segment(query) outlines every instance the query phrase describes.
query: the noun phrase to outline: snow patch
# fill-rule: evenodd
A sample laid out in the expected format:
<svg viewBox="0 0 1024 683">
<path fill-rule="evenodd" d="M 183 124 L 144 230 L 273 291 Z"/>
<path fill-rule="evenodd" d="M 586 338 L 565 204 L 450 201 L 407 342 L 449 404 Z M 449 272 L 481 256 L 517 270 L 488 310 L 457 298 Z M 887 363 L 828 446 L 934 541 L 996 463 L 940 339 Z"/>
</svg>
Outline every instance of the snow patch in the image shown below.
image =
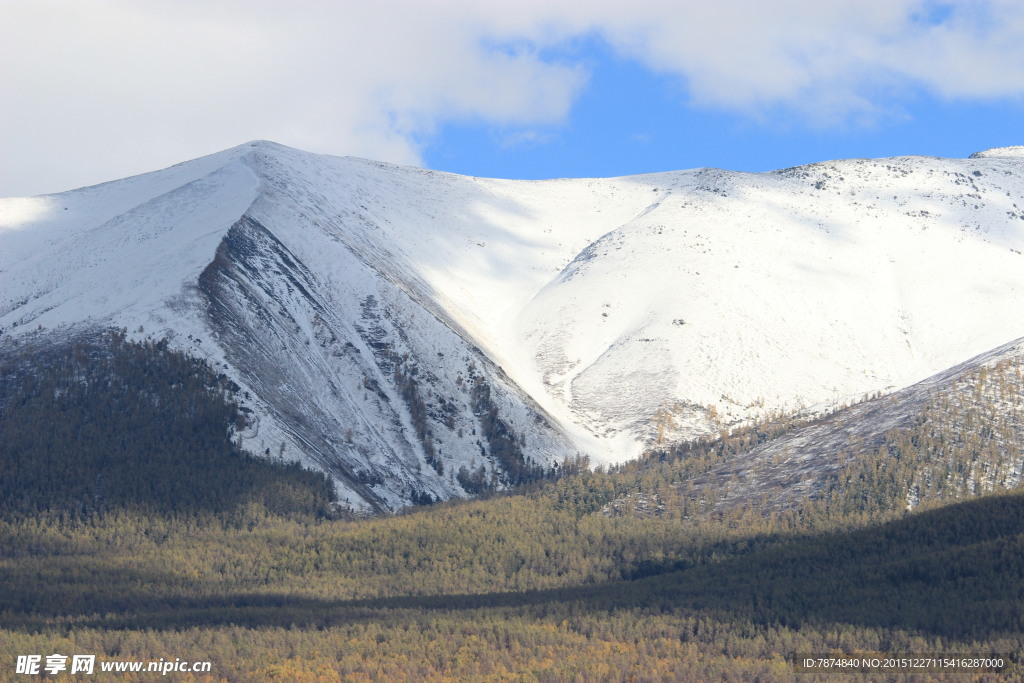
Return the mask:
<svg viewBox="0 0 1024 683">
<path fill-rule="evenodd" d="M 992 148 L 971 154 L 969 158 L 973 159 L 990 158 L 1015 157 L 1024 157 L 1024 146 L 1009 146 L 1005 147 Z"/>
</svg>

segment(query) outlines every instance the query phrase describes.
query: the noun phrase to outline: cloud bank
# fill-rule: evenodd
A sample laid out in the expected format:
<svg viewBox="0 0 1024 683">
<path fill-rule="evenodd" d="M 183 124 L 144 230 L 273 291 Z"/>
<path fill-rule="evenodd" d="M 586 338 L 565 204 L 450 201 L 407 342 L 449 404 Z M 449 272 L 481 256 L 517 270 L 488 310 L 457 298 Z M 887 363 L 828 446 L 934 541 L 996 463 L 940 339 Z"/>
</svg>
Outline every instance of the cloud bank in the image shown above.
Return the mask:
<svg viewBox="0 0 1024 683">
<path fill-rule="evenodd" d="M 266 138 L 309 150 L 417 164 L 439 126 L 449 122 L 476 122 L 515 127 L 566 124 L 587 81 L 587 64 L 564 47 L 582 39 L 603 40 L 616 54 L 679 80 L 691 106 L 719 109 L 758 119 L 785 112 L 818 127 L 882 118 L 903 98 L 918 92 L 949 99 L 1022 98 L 1024 87 L 1024 4 L 1008 0 L 964 0 L 952 3 L 899 0 L 775 0 L 666 1 L 662 0 L 491 3 L 481 0 L 387 0 L 374 2 L 187 0 L 171 3 L 140 0 L 0 0 L 0 196 L 56 191 L 140 172 L 257 138 Z"/>
</svg>

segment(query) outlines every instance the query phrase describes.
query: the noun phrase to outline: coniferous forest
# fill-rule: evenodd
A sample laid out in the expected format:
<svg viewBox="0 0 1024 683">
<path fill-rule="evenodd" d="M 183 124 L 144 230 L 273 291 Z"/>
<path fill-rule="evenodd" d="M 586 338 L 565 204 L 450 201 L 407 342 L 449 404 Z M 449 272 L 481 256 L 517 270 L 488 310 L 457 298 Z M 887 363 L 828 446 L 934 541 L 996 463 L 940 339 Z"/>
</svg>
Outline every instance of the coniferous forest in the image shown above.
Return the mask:
<svg viewBox="0 0 1024 683">
<path fill-rule="evenodd" d="M 714 489 L 692 490 L 685 483 L 791 426 L 778 420 L 657 453 L 609 471 L 591 471 L 583 461 L 568 461 L 556 480 L 522 476 L 523 485 L 475 500 L 439 503 L 388 517 L 357 519 L 333 509 L 330 483 L 320 474 L 246 454 L 235 437 L 248 418 L 237 402 L 238 387 L 200 361 L 169 350 L 165 342 L 131 343 L 119 332 L 42 346 L 4 346 L 0 378 L 0 627 L 0 679 L 16 681 L 15 654 L 88 653 L 123 659 L 211 660 L 212 672 L 176 680 L 492 680 L 580 681 L 835 680 L 835 675 L 796 672 L 794 655 L 872 653 L 997 655 L 1011 662 L 1004 673 L 948 677 L 952 680 L 1023 680 L 1018 657 L 1024 647 L 1024 492 L 999 487 L 944 486 L 976 462 L 1000 469 L 1020 452 L 978 412 L 975 444 L 959 438 L 965 410 L 934 402 L 909 433 L 891 434 L 883 447 L 843 453 L 845 468 L 803 505 L 781 507 L 757 500 L 726 506 Z M 933 680 L 945 674 L 892 672 L 870 680 Z M 908 512 L 908 494 L 919 500 Z"/>
</svg>

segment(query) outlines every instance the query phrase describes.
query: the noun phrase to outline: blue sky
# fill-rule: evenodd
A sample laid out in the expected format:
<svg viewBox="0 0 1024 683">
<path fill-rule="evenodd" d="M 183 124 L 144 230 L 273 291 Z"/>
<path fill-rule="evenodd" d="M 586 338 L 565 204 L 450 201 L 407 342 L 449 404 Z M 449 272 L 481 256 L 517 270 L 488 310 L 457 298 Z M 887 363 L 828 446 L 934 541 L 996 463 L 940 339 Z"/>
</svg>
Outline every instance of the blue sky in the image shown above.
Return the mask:
<svg viewBox="0 0 1024 683">
<path fill-rule="evenodd" d="M 922 94 L 899 101 L 900 115 L 867 124 L 851 123 L 825 127 L 810 125 L 784 112 L 762 120 L 687 104 L 679 93 L 679 85 L 628 62 L 617 60 L 599 64 L 588 88 L 574 105 L 568 123 L 529 131 L 480 123 L 454 123 L 444 126 L 425 148 L 424 162 L 430 168 L 468 175 L 511 178 L 604 177 L 710 166 L 739 171 L 759 172 L 831 159 L 916 155 L 962 158 L 982 149 L 1024 144 L 1024 106 L 1018 101 L 953 102 Z"/>
<path fill-rule="evenodd" d="M 926 155 L 960 157 L 990 147 L 1024 144 L 1024 3 L 1013 0 L 630 0 L 521 0 L 511 3 L 477 0 L 337 0 L 183 0 L 173 3 L 145 0 L 0 0 L 0 196 L 19 196 L 70 189 L 152 170 L 256 139 L 267 139 L 314 152 L 358 156 L 472 175 L 515 178 L 609 176 L 709 166 L 756 172 L 834 158 Z"/>
<path fill-rule="evenodd" d="M 424 147 L 424 163 L 430 168 L 468 175 L 511 178 L 604 177 L 710 166 L 732 170 L 758 172 L 832 159 L 922 155 L 960 158 L 988 148 L 1024 144 L 1024 98 L 1019 94 L 997 97 L 942 97 L 921 87 L 908 87 L 895 92 L 880 92 L 876 103 L 882 111 L 873 116 L 822 122 L 781 105 L 758 112 L 743 112 L 691 102 L 683 76 L 656 72 L 634 59 L 619 56 L 599 38 L 575 41 L 569 56 L 587 65 L 589 78 L 563 123 L 539 127 L 496 126 L 482 121 L 450 122 L 439 129 Z"/>
</svg>

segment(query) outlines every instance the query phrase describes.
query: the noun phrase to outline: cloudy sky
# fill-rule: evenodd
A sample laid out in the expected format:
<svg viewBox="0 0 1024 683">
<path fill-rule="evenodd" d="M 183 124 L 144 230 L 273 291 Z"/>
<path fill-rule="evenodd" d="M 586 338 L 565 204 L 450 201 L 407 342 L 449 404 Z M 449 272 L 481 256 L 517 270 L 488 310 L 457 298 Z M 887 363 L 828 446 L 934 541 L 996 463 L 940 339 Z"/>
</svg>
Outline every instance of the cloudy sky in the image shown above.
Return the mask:
<svg viewBox="0 0 1024 683">
<path fill-rule="evenodd" d="M 256 139 L 267 139 L 311 151 L 365 157 L 474 175 L 523 178 L 615 175 L 708 166 L 757 171 L 834 158 L 915 154 L 961 157 L 987 147 L 1024 144 L 1024 7 L 1019 0 L 922 1 L 918 0 L 368 0 L 0 0 L 0 197 L 63 191 L 154 169 Z"/>
</svg>

